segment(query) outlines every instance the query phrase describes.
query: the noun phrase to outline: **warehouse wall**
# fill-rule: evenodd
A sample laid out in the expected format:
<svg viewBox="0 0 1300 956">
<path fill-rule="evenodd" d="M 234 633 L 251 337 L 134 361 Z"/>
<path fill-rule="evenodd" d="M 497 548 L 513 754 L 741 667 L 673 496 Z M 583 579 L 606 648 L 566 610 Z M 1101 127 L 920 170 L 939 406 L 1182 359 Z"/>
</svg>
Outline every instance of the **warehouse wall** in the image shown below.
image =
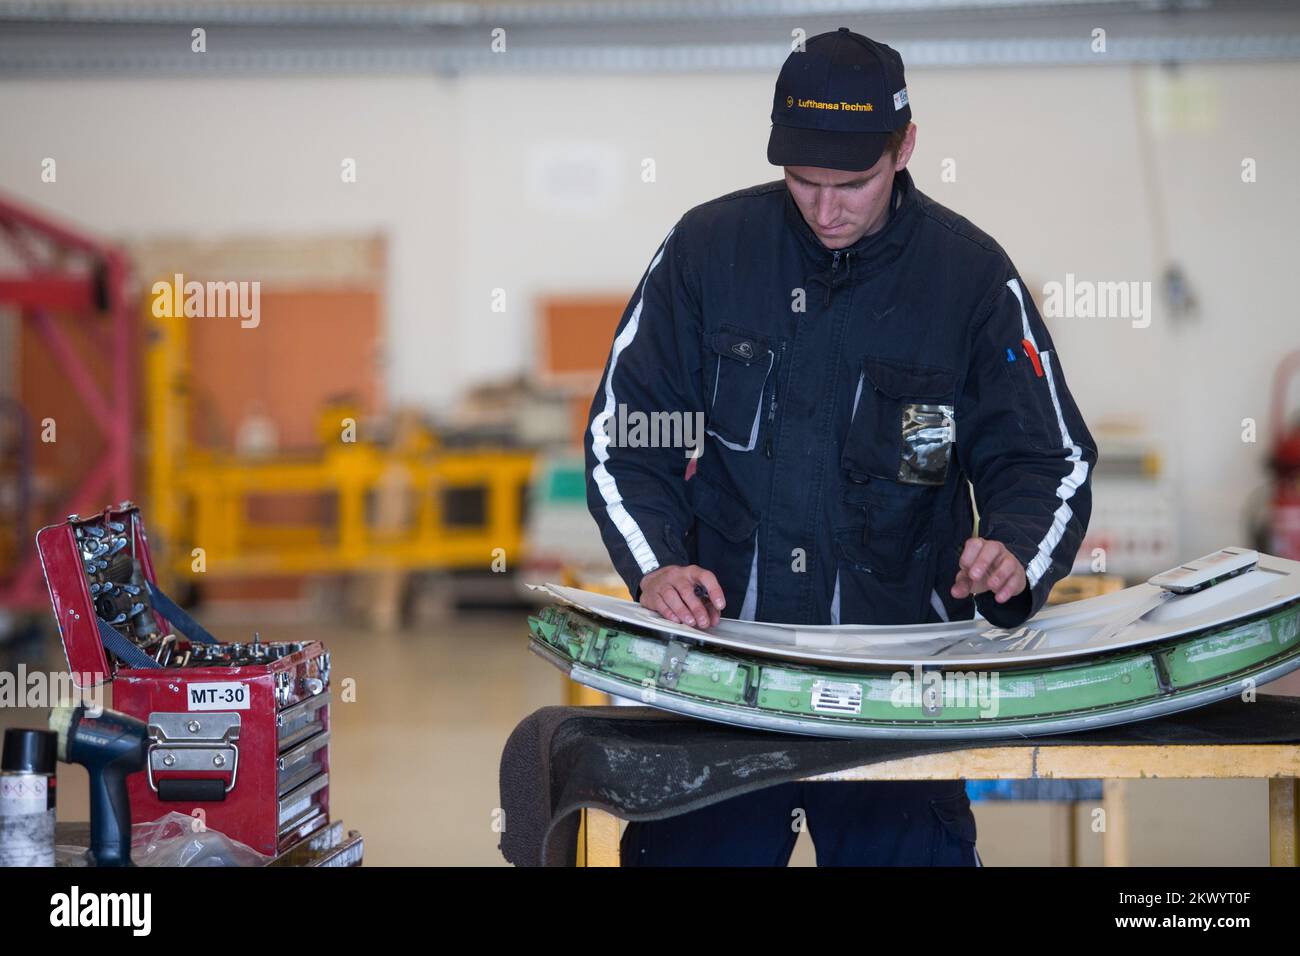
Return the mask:
<svg viewBox="0 0 1300 956">
<path fill-rule="evenodd" d="M 540 293 L 584 290 L 630 293 L 655 248 L 683 210 L 712 196 L 777 176 L 764 157 L 772 77 L 755 75 L 471 76 L 460 78 L 284 78 L 221 80 L 18 81 L 0 84 L 0 188 L 106 234 L 131 237 L 385 232 L 389 241 L 387 381 L 391 400 L 443 405 L 475 379 L 528 367 L 533 346 L 532 302 Z M 912 168 L 925 191 L 965 214 L 1003 243 L 1032 287 L 1070 274 L 1097 281 L 1152 280 L 1167 255 L 1184 266 L 1200 304 L 1200 316 L 1179 325 L 1158 305 L 1149 329 L 1121 319 L 1061 319 L 1050 322 L 1073 389 L 1090 421 L 1136 418 L 1164 444 L 1179 490 L 1181 551 L 1199 552 L 1241 538 L 1239 501 L 1263 480 L 1270 375 L 1281 354 L 1300 343 L 1288 288 L 1290 228 L 1300 210 L 1300 186 L 1291 174 L 1300 118 L 1276 107 L 1300 95 L 1300 71 L 1285 65 L 1192 67 L 1173 77 L 1161 70 L 1105 68 L 913 72 L 909 87 L 921 138 Z M 1241 419 L 1258 418 L 1262 444 L 1242 445 Z M 59 160 L 57 185 L 39 181 L 44 156 Z M 1241 183 L 1242 157 L 1258 161 L 1258 183 Z M 339 181 L 344 156 L 358 161 L 358 182 Z M 955 161 L 956 182 L 940 181 L 944 160 Z M 505 290 L 505 313 L 491 310 L 495 289 Z M 655 163 L 654 182 L 641 180 L 646 158 Z"/>
<path fill-rule="evenodd" d="M 456 110 L 450 85 L 430 78 L 388 79 L 322 79 L 147 80 L 0 82 L 0 114 L 6 134 L 0 138 L 0 189 L 106 235 L 142 239 L 174 235 L 190 243 L 210 237 L 388 234 L 388 381 L 395 397 L 428 402 L 453 394 L 464 379 L 439 343 L 448 335 L 457 246 L 451 122 Z M 58 183 L 42 183 L 39 168 L 44 156 L 57 160 Z M 346 157 L 357 160 L 357 182 L 344 184 L 340 166 Z"/>
</svg>

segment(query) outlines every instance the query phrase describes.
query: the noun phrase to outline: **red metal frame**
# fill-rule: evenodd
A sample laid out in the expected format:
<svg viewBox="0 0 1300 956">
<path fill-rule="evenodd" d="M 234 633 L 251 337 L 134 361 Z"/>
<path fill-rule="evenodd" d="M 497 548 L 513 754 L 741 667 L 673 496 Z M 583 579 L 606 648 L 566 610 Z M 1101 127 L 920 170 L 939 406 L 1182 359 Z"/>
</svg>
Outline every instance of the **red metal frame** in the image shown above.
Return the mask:
<svg viewBox="0 0 1300 956">
<path fill-rule="evenodd" d="M 134 346 L 136 315 L 128 305 L 126 289 L 130 268 L 128 256 L 121 250 L 0 196 L 0 241 L 5 241 L 25 265 L 24 271 L 0 274 L 0 306 L 17 306 L 43 340 L 105 440 L 103 454 L 61 506 L 33 516 L 23 533 L 71 513 L 93 509 L 105 499 L 122 500 L 132 495 L 133 468 L 132 447 L 137 370 Z M 0 606 L 37 610 L 45 604 L 46 597 L 35 546 L 25 544 L 13 573 L 0 579 Z M 100 389 L 88 365 L 53 316 L 57 312 L 74 312 L 79 320 L 96 323 L 92 333 L 109 362 L 112 383 L 107 394 Z"/>
</svg>

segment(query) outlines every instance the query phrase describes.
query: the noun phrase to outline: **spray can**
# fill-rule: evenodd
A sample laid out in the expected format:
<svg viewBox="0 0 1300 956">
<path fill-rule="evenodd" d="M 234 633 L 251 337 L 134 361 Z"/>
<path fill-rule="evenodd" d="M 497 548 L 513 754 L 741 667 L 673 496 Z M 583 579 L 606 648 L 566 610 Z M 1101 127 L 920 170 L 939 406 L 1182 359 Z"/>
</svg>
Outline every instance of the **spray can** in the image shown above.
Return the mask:
<svg viewBox="0 0 1300 956">
<path fill-rule="evenodd" d="M 55 866 L 56 769 L 57 753 L 57 735 L 51 731 L 23 728 L 10 728 L 5 731 L 0 764 L 0 867 Z"/>
</svg>

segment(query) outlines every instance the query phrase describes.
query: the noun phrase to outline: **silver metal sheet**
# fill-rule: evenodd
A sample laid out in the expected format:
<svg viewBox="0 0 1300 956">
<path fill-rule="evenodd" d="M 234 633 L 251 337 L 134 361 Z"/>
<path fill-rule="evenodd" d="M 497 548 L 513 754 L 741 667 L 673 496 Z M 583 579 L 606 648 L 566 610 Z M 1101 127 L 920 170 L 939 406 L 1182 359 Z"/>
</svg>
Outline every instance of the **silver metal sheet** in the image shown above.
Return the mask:
<svg viewBox="0 0 1300 956">
<path fill-rule="evenodd" d="M 554 584 L 531 586 L 564 603 L 611 620 L 705 644 L 787 660 L 848 666 L 897 668 L 915 665 L 989 666 L 1041 663 L 1093 655 L 1175 637 L 1254 615 L 1300 599 L 1300 563 L 1261 553 L 1256 568 L 1195 593 L 1179 594 L 1146 583 L 1117 592 L 1043 610 L 1022 627 L 1009 631 L 994 627 L 984 620 L 905 626 L 800 626 L 724 619 L 710 631 L 676 624 L 632 602 Z"/>
</svg>

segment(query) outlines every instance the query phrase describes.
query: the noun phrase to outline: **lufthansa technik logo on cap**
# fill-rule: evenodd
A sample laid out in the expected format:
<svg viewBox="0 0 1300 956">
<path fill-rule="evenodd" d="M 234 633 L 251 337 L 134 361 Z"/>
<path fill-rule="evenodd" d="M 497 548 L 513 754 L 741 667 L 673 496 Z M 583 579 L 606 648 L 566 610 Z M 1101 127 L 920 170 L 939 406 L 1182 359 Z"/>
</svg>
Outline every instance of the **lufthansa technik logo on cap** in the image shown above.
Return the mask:
<svg viewBox="0 0 1300 956">
<path fill-rule="evenodd" d="M 809 109 L 843 111 L 855 111 L 870 112 L 874 111 L 873 103 L 851 103 L 843 101 L 831 102 L 825 102 L 812 99 L 806 99 L 800 98 L 797 102 L 797 106 L 802 109 Z M 787 97 L 787 106 L 791 98 Z"/>
</svg>

